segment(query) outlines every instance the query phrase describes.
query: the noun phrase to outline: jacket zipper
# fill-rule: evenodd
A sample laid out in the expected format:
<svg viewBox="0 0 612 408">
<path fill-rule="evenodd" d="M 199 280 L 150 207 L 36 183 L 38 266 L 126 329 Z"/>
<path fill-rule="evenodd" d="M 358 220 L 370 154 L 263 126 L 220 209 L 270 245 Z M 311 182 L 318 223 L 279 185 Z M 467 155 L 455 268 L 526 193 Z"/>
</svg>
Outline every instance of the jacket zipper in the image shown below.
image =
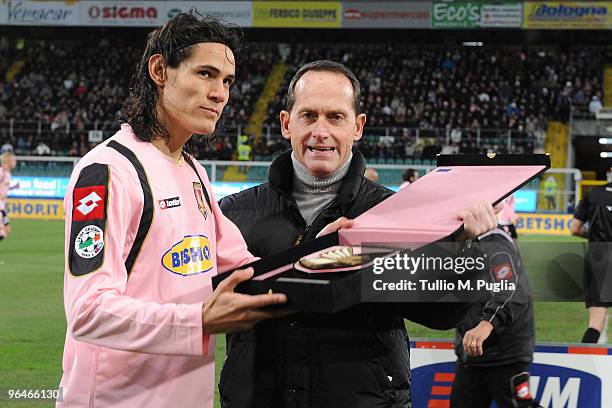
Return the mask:
<svg viewBox="0 0 612 408">
<path fill-rule="evenodd" d="M 303 238 L 306 234 L 309 228 L 309 226 L 307 226 L 302 233 L 299 234 L 295 242 L 294 241 L 294 246 L 296 246 L 300 244 Z"/>
<path fill-rule="evenodd" d="M 306 234 L 310 228 L 324 212 L 331 208 L 336 202 L 338 200 L 334 199 L 327 207 L 320 212 L 312 223 L 305 228 L 303 232 L 299 234 L 294 243 L 294 246 L 296 246 L 301 243 L 301 242 Z M 298 212 L 299 214 L 299 210 L 297 210 L 297 206 L 293 201 L 292 204 L 294 207 Z"/>
</svg>

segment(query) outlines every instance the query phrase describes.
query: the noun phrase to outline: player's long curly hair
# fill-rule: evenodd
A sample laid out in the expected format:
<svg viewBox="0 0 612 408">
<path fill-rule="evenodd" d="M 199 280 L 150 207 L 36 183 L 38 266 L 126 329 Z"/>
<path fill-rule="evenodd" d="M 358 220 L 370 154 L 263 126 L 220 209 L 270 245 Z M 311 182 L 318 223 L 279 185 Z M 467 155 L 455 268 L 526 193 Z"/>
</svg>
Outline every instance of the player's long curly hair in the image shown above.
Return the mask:
<svg viewBox="0 0 612 408">
<path fill-rule="evenodd" d="M 129 95 L 122 108 L 118 117 L 120 121 L 129 123 L 137 137 L 144 141 L 149 141 L 159 138 L 167 139 L 170 135 L 158 116 L 157 109 L 160 93 L 156 85 L 149 75 L 148 66 L 149 57 L 159 53 L 169 67 L 175 68 L 191 56 L 193 44 L 212 42 L 226 45 L 234 54 L 236 62 L 238 64 L 239 53 L 242 49 L 243 35 L 239 27 L 235 25 L 231 25 L 211 16 L 203 17 L 193 9 L 188 13 L 182 13 L 178 14 L 166 22 L 160 27 L 149 33 L 145 50 L 133 76 Z M 217 123 L 215 132 L 223 127 L 224 115 Z"/>
</svg>

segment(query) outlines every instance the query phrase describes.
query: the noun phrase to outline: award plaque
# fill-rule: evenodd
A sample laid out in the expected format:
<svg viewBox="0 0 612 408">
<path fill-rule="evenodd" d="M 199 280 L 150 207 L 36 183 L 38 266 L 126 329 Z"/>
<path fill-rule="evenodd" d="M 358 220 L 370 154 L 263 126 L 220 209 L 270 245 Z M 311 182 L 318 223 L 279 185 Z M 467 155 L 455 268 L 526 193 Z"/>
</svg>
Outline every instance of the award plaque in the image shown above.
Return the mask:
<svg viewBox="0 0 612 408">
<path fill-rule="evenodd" d="M 457 217 L 460 211 L 478 201 L 484 201 L 495 205 L 550 168 L 550 157 L 544 154 L 506 155 L 489 154 L 485 155 L 438 155 L 436 168 L 405 188 L 354 219 L 353 226 L 315 239 L 241 267 L 253 266 L 255 273 L 252 279 L 239 285 L 235 291 L 250 294 L 275 292 L 287 294 L 289 306 L 301 311 L 312 312 L 333 313 L 361 303 L 360 272 L 368 268 L 375 257 L 391 256 L 403 249 L 415 249 L 429 243 L 444 241 L 452 241 L 454 236 L 462 230 L 462 221 Z M 225 271 L 212 278 L 214 288 L 233 271 Z"/>
</svg>

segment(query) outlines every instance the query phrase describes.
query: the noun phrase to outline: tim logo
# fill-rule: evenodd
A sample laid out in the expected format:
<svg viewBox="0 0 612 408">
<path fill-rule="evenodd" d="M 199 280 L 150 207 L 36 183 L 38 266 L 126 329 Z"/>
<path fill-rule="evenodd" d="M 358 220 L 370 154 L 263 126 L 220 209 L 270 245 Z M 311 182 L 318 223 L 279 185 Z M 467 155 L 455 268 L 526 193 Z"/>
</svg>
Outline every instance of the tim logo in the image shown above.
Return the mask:
<svg viewBox="0 0 612 408">
<path fill-rule="evenodd" d="M 597 408 L 601 407 L 602 384 L 599 378 L 586 372 L 559 366 L 543 364 L 531 364 L 530 369 L 530 384 L 531 392 L 544 408 Z M 412 370 L 413 402 L 412 408 L 445 408 L 450 407 L 450 396 L 454 378 L 455 362 L 426 365 Z M 494 402 L 491 407 L 498 408 Z"/>
<path fill-rule="evenodd" d="M 179 197 L 172 197 L 174 198 L 163 199 L 158 201 L 159 206 L 161 210 L 178 207 L 181 205 Z"/>
</svg>

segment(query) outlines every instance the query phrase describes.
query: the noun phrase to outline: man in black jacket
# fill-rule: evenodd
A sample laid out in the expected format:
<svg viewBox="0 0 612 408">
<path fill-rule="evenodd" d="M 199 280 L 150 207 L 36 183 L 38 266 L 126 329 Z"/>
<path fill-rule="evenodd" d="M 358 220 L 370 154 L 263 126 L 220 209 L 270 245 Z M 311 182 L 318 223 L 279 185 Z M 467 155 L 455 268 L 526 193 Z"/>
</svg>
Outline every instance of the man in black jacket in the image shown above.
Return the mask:
<svg viewBox="0 0 612 408">
<path fill-rule="evenodd" d="M 528 365 L 532 361 L 535 347 L 535 332 L 531 289 L 517 249 L 511 237 L 499 228 L 479 238 L 479 245 L 473 249 L 480 255 L 484 255 L 488 261 L 486 273 L 482 278 L 499 285 L 500 290 L 492 293 L 486 302 L 474 303 L 457 329 L 455 344 L 455 350 L 458 360 L 451 396 L 450 408 L 488 408 L 494 399 L 499 408 L 514 408 L 513 398 L 519 401 L 518 393 L 524 403 L 529 399 L 528 384 L 524 385 L 527 389 L 517 390 L 511 389 L 511 378 L 528 371 Z"/>
<path fill-rule="evenodd" d="M 252 331 L 228 335 L 227 355 L 218 385 L 223 408 L 281 407 L 328 408 L 346 407 L 355 408 L 410 407 L 409 343 L 403 320 L 405 314 L 397 310 L 393 304 L 360 304 L 340 313 L 326 315 L 301 313 L 259 325 Z M 290 248 L 300 242 L 313 239 L 328 224 L 341 217 L 355 218 L 391 195 L 391 191 L 364 178 L 365 159 L 352 145 L 361 137 L 366 118 L 359 108 L 360 85 L 352 72 L 341 64 L 329 61 L 317 61 L 301 67 L 290 82 L 286 108 L 280 115 L 283 136 L 291 141 L 292 151 L 282 154 L 270 165 L 268 182 L 220 200 L 223 213 L 238 226 L 253 254 L 262 257 Z M 497 223 L 493 208 L 480 202 L 462 213 L 468 237 L 478 235 L 493 228 Z"/>
</svg>

